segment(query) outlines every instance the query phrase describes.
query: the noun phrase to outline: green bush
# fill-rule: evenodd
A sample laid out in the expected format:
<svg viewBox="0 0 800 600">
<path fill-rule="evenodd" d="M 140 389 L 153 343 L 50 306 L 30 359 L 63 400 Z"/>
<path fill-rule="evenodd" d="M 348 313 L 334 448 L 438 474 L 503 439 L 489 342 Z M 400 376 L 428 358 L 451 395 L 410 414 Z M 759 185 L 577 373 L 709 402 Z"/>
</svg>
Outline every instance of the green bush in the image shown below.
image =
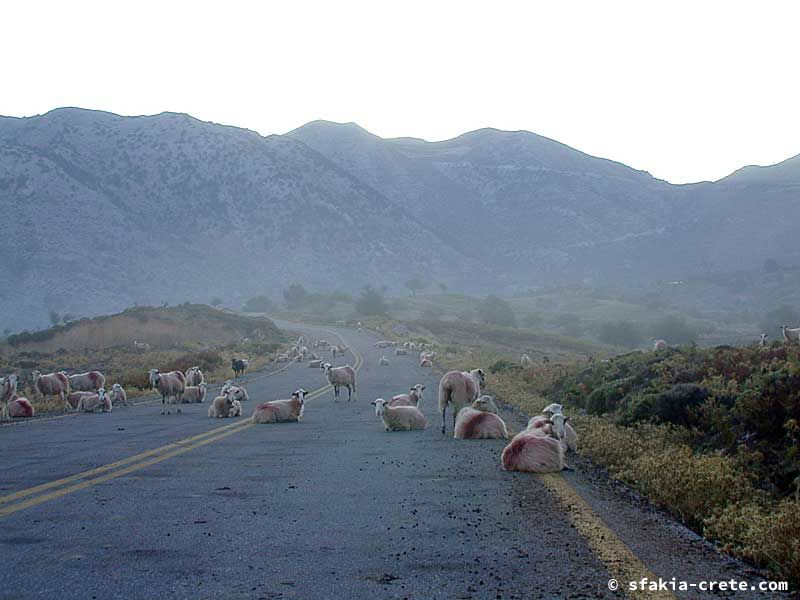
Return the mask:
<svg viewBox="0 0 800 600">
<path fill-rule="evenodd" d="M 690 425 L 690 409 L 699 406 L 708 398 L 708 391 L 696 384 L 682 383 L 673 386 L 668 390 L 656 395 L 652 403 L 652 414 L 658 421 L 687 426 Z"/>
</svg>

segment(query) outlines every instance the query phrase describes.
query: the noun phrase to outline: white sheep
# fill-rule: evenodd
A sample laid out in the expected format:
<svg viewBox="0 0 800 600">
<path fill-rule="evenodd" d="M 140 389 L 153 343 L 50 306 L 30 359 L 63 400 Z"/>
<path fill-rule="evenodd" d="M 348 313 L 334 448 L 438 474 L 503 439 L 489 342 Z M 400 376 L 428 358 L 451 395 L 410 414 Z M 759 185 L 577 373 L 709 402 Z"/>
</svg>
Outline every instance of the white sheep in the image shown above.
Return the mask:
<svg viewBox="0 0 800 600">
<path fill-rule="evenodd" d="M 506 425 L 502 419 L 497 413 L 497 408 L 491 397 L 484 395 L 473 402 L 471 406 L 466 406 L 459 411 L 454 426 L 454 438 L 459 439 L 508 439 L 508 433 Z"/>
<path fill-rule="evenodd" d="M 438 404 L 442 419 L 441 432 L 445 434 L 445 418 L 448 405 L 453 405 L 453 426 L 455 426 L 456 415 L 463 407 L 471 403 L 479 397 L 482 386 L 485 385 L 485 372 L 481 369 L 475 369 L 469 372 L 453 371 L 446 372 L 440 381 Z"/>
<path fill-rule="evenodd" d="M 253 423 L 299 422 L 302 418 L 304 411 L 304 405 L 307 392 L 302 389 L 298 389 L 292 394 L 292 398 L 288 400 L 280 400 L 261 403 L 256 408 L 251 419 Z"/>
<path fill-rule="evenodd" d="M 85 395 L 81 397 L 76 408 L 77 412 L 96 412 L 100 411 L 105 412 L 112 412 L 112 403 L 110 398 L 104 388 L 100 388 L 96 394 Z"/>
<path fill-rule="evenodd" d="M 0 380 L 2 383 L 0 386 L 0 402 L 2 402 L 2 408 L 0 408 L 0 421 L 9 417 L 9 403 L 13 401 L 17 396 L 18 378 L 17 374 L 12 374 Z"/>
<path fill-rule="evenodd" d="M 513 470 L 526 472 L 539 473 L 559 472 L 565 468 L 564 459 L 564 447 L 560 440 L 553 436 L 552 425 L 548 424 L 541 428 L 531 430 L 527 429 L 516 435 L 502 451 L 501 460 L 503 469 L 509 471 Z"/>
<path fill-rule="evenodd" d="M 237 411 L 236 402 L 229 394 L 224 394 L 216 397 L 211 403 L 207 413 L 209 418 L 227 418 L 235 416 Z M 238 410 L 239 416 L 241 413 L 241 406 L 239 403 Z"/>
<path fill-rule="evenodd" d="M 95 391 L 105 387 L 106 377 L 99 371 L 94 370 L 89 372 L 71 375 L 68 376 L 70 388 L 71 391 Z"/>
<path fill-rule="evenodd" d="M 122 405 L 127 406 L 127 396 L 126 392 L 119 382 L 112 385 L 111 396 L 112 404 Z"/>
<path fill-rule="evenodd" d="M 133 346 L 134 350 L 139 351 L 146 351 L 151 349 L 151 348 L 150 344 L 145 343 L 134 340 L 133 342 Z"/>
<path fill-rule="evenodd" d="M 661 350 L 665 350 L 668 346 L 667 342 L 662 339 L 658 339 L 654 341 L 653 350 L 656 352 Z"/>
<path fill-rule="evenodd" d="M 410 392 L 406 394 L 395 395 L 391 400 L 387 402 L 387 406 L 410 406 L 419 407 L 420 402 L 423 400 L 423 395 L 425 388 L 425 386 L 421 384 L 417 384 L 410 388 Z"/>
<path fill-rule="evenodd" d="M 370 403 L 375 406 L 376 415 L 383 421 L 386 431 L 415 430 L 425 429 L 427 426 L 427 420 L 417 407 L 409 406 L 388 406 L 386 400 L 379 398 Z"/>
<path fill-rule="evenodd" d="M 800 328 L 789 328 L 784 324 L 781 328 L 783 338 L 785 343 L 797 342 L 800 341 Z"/>
<path fill-rule="evenodd" d="M 203 373 L 199 366 L 194 366 L 187 370 L 185 375 L 186 381 L 186 385 L 196 387 L 205 381 Z"/>
<path fill-rule="evenodd" d="M 532 365 L 532 361 L 528 354 L 523 354 L 520 360 L 520 363 L 522 367 L 527 368 L 531 366 Z"/>
<path fill-rule="evenodd" d="M 763 332 L 760 336 L 759 346 L 763 348 L 767 346 L 767 342 L 768 334 L 764 333 Z"/>
<path fill-rule="evenodd" d="M 249 395 L 245 387 L 241 386 L 234 386 L 229 379 L 224 385 L 221 392 L 223 394 L 230 394 L 234 400 L 240 401 L 249 401 Z"/>
<path fill-rule="evenodd" d="M 186 382 L 184 374 L 180 371 L 174 371 L 167 373 L 162 373 L 157 369 L 150 369 L 149 374 L 151 388 L 158 389 L 162 399 L 162 407 L 161 414 L 170 414 L 167 399 L 174 398 L 177 405 L 177 413 L 181 413 L 181 398 L 186 386 Z"/>
<path fill-rule="evenodd" d="M 43 375 L 37 369 L 32 372 L 33 383 L 35 391 L 44 397 L 49 396 L 59 396 L 64 405 L 64 411 L 68 411 L 71 407 L 67 401 L 67 396 L 70 392 L 69 379 L 65 374 L 60 372 Z"/>
<path fill-rule="evenodd" d="M 325 375 L 329 383 L 334 389 L 334 394 L 335 400 L 338 400 L 339 394 L 339 388 L 343 386 L 347 387 L 348 391 L 348 403 L 356 393 L 356 378 L 354 369 L 348 365 L 334 368 L 330 363 L 324 363 L 322 366 Z"/>
<path fill-rule="evenodd" d="M 379 366 L 389 366 L 390 363 L 388 359 L 385 355 L 382 355 L 379 360 Z"/>
<path fill-rule="evenodd" d="M 181 403 L 203 403 L 207 390 L 207 383 L 204 381 L 196 386 L 186 386 L 181 397 Z"/>
</svg>

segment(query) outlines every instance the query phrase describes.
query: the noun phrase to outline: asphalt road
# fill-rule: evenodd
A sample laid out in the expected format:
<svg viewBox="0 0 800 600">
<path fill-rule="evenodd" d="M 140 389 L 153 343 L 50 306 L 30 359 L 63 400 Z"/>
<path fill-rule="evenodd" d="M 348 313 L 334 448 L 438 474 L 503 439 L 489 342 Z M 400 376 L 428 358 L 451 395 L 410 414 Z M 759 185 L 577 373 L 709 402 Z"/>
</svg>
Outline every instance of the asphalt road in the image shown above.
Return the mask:
<svg viewBox="0 0 800 600">
<path fill-rule="evenodd" d="M 207 419 L 207 405 L 184 405 L 182 415 L 160 416 L 157 403 L 117 409 L 112 414 L 92 414 L 0 427 L 0 598 L 241 598 L 322 599 L 617 598 L 622 594 L 608 590 L 608 579 L 643 568 L 658 576 L 693 581 L 730 578 L 758 581 L 755 574 L 716 554 L 709 545 L 579 463 L 575 472 L 545 478 L 501 471 L 499 458 L 503 441 L 457 441 L 438 432 L 435 404 L 438 373 L 417 367 L 414 357 L 390 357 L 390 367 L 378 367 L 373 335 L 337 329 L 362 358 L 357 402 L 334 401 L 331 389 L 308 403 L 302 423 L 248 426 L 240 419 Z M 406 391 L 415 382 L 427 386 L 423 409 L 431 423 L 426 431 L 386 433 L 368 401 Z M 259 401 L 286 398 L 298 387 L 314 391 L 326 383 L 320 371 L 298 363 L 272 376 L 249 375 L 247 416 Z M 320 328 L 293 326 L 314 338 L 332 336 Z M 524 416 L 506 412 L 511 429 L 518 429 Z M 356 357 L 350 353 L 335 364 L 355 363 Z M 694 592 L 677 597 L 720 597 Z M 619 542 L 618 554 L 603 551 Z M 735 598 L 765 597 L 741 592 Z"/>
</svg>

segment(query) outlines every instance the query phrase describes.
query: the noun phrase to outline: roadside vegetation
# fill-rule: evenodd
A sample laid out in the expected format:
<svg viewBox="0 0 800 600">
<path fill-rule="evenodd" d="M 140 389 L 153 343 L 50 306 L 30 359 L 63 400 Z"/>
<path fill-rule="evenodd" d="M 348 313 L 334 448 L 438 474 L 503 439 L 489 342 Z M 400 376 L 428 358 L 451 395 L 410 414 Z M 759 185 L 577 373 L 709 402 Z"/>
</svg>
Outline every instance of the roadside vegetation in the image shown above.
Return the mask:
<svg viewBox="0 0 800 600">
<path fill-rule="evenodd" d="M 149 393 L 148 370 L 155 367 L 163 371 L 187 369 L 196 365 L 202 369 L 208 382 L 223 381 L 231 377 L 230 362 L 234 356 L 249 359 L 251 369 L 257 369 L 273 362 L 277 351 L 288 344 L 283 335 L 269 319 L 243 316 L 202 305 L 187 305 L 166 308 L 136 307 L 118 314 L 75 321 L 40 331 L 9 336 L 0 347 L 0 374 L 16 372 L 22 378 L 21 394 L 31 399 L 38 413 L 63 408 L 59 400 L 36 398 L 30 386 L 31 373 L 35 368 L 44 373 L 62 370 L 81 372 L 96 369 L 105 373 L 108 384 L 121 383 L 131 398 Z"/>
</svg>

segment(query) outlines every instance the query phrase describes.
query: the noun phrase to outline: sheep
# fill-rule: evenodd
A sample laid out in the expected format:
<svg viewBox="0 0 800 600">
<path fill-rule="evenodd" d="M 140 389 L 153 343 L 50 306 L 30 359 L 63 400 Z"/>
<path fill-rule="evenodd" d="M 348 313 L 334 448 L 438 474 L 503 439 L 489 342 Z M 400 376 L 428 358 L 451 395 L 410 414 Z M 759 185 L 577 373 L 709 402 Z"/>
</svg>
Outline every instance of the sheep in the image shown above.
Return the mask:
<svg viewBox="0 0 800 600">
<path fill-rule="evenodd" d="M 36 392 L 44 397 L 49 396 L 59 396 L 64 405 L 64 412 L 69 410 L 70 406 L 66 399 L 70 391 L 69 380 L 65 374 L 61 373 L 52 373 L 43 375 L 37 370 L 32 371 L 33 384 Z"/>
<path fill-rule="evenodd" d="M 436 352 L 426 350 L 421 352 L 419 356 L 420 362 L 426 359 L 431 361 L 435 360 L 436 356 L 437 356 Z"/>
<path fill-rule="evenodd" d="M 98 410 L 105 412 L 111 412 L 112 408 L 112 402 L 104 388 L 100 388 L 96 394 L 85 395 L 81 397 L 76 408 L 77 412 L 98 412 Z"/>
<path fill-rule="evenodd" d="M 242 406 L 240 401 L 234 398 L 231 403 L 231 407 L 229 411 L 228 417 L 242 417 Z"/>
<path fill-rule="evenodd" d="M 784 324 L 781 328 L 783 338 L 785 343 L 797 342 L 800 341 L 800 328 L 789 328 Z"/>
<path fill-rule="evenodd" d="M 96 395 L 95 392 L 87 391 L 70 392 L 67 397 L 67 401 L 72 409 L 77 409 L 78 405 L 80 404 L 80 400 L 84 397 L 89 396 Z"/>
<path fill-rule="evenodd" d="M 327 340 L 321 339 L 316 342 L 317 345 L 314 347 L 318 347 L 322 349 L 327 349 L 330 345 L 330 344 Z"/>
<path fill-rule="evenodd" d="M 356 393 L 356 379 L 354 369 L 348 365 L 334 368 L 330 363 L 325 363 L 321 366 L 328 381 L 333 387 L 335 400 L 338 400 L 340 387 L 346 386 L 348 390 L 348 403 Z"/>
<path fill-rule="evenodd" d="M 181 403 L 202 403 L 206 395 L 207 387 L 207 383 L 203 381 L 203 382 L 196 386 L 187 385 L 181 397 Z"/>
<path fill-rule="evenodd" d="M 150 350 L 151 347 L 150 344 L 145 343 L 134 340 L 133 342 L 133 346 L 134 350 L 139 351 L 145 351 Z"/>
<path fill-rule="evenodd" d="M 387 406 L 410 406 L 419 407 L 420 402 L 423 400 L 423 395 L 425 388 L 425 386 L 421 384 L 417 384 L 410 388 L 410 392 L 406 394 L 395 395 L 391 400 L 387 402 Z"/>
<path fill-rule="evenodd" d="M 653 350 L 655 352 L 666 349 L 668 345 L 666 341 L 662 339 L 658 339 L 654 341 Z"/>
<path fill-rule="evenodd" d="M 307 393 L 304 389 L 298 389 L 292 395 L 291 400 L 280 400 L 262 403 L 257 406 L 253 414 L 252 419 L 253 423 L 299 422 L 302 418 L 304 410 L 304 404 Z"/>
<path fill-rule="evenodd" d="M 767 346 L 767 341 L 768 335 L 765 333 L 761 333 L 760 336 L 759 346 L 763 348 Z"/>
<path fill-rule="evenodd" d="M 552 425 L 548 424 L 542 428 L 531 430 L 526 429 L 515 436 L 502 452 L 501 459 L 503 469 L 509 471 L 513 470 L 526 472 L 541 473 L 559 472 L 565 468 L 564 459 L 564 448 L 561 442 L 553 436 Z"/>
<path fill-rule="evenodd" d="M 428 358 L 424 358 L 420 360 L 419 366 L 423 368 L 429 367 L 433 367 L 432 361 Z"/>
<path fill-rule="evenodd" d="M 314 359 L 309 361 L 309 368 L 321 368 L 322 363 L 322 359 Z"/>
<path fill-rule="evenodd" d="M 194 366 L 189 369 L 185 372 L 186 381 L 186 385 L 196 387 L 205 381 L 203 372 L 201 370 L 199 366 Z"/>
<path fill-rule="evenodd" d="M 240 375 L 244 375 L 249 365 L 249 361 L 245 359 L 232 358 L 231 363 L 231 367 L 234 372 L 234 377 L 238 377 Z"/>
<path fill-rule="evenodd" d="M 508 432 L 505 423 L 497 414 L 497 408 L 490 396 L 482 396 L 473 402 L 471 406 L 466 406 L 459 411 L 454 426 L 454 438 L 459 439 L 508 439 Z"/>
<path fill-rule="evenodd" d="M 404 356 L 408 355 L 408 350 L 407 350 L 403 348 L 396 348 L 395 351 L 395 355 L 398 356 Z"/>
<path fill-rule="evenodd" d="M 379 360 L 379 366 L 389 366 L 390 363 L 388 359 L 385 355 L 382 355 L 380 359 Z"/>
<path fill-rule="evenodd" d="M 282 354 L 278 354 L 275 360 L 275 362 L 280 363 L 287 363 L 289 362 L 289 358 L 288 354 L 284 353 Z"/>
<path fill-rule="evenodd" d="M 552 425 L 557 438 L 563 441 L 566 450 L 577 451 L 577 434 L 572 426 L 569 422 L 569 417 L 565 417 L 562 412 L 563 406 L 559 404 L 549 404 L 542 412 L 543 414 L 532 417 L 528 422 L 527 429 L 531 430 L 543 428 L 546 425 Z"/>
<path fill-rule="evenodd" d="M 150 369 L 149 373 L 150 383 L 152 388 L 157 388 L 162 398 L 162 406 L 161 415 L 170 414 L 167 402 L 168 398 L 174 397 L 177 405 L 176 413 L 181 413 L 181 398 L 186 386 L 186 382 L 184 374 L 180 371 L 174 371 L 167 373 L 161 373 L 156 369 Z"/>
<path fill-rule="evenodd" d="M 105 386 L 106 377 L 99 371 L 95 371 L 97 370 L 79 374 L 69 375 L 70 390 L 75 391 L 96 391 Z"/>
<path fill-rule="evenodd" d="M 111 396 L 112 404 L 122 405 L 127 406 L 127 395 L 123 387 L 119 383 L 115 383 L 112 385 Z"/>
<path fill-rule="evenodd" d="M 559 404 L 552 403 L 543 409 L 542 413 L 548 417 L 554 414 L 563 413 L 563 405 Z"/>
<path fill-rule="evenodd" d="M 6 410 L 9 418 L 27 418 L 35 416 L 35 410 L 30 401 L 26 398 L 15 395 L 10 400 L 7 405 Z"/>
<path fill-rule="evenodd" d="M 226 418 L 231 417 L 234 410 L 234 402 L 233 398 L 226 394 L 217 396 L 210 405 L 207 413 L 209 418 Z"/>
<path fill-rule="evenodd" d="M 427 421 L 424 415 L 420 412 L 418 408 L 411 406 L 388 406 L 386 400 L 379 398 L 370 403 L 375 406 L 376 415 L 383 421 L 386 431 L 415 430 L 424 430 L 427 426 Z"/>
<path fill-rule="evenodd" d="M 337 346 L 336 345 L 332 345 L 330 348 L 332 359 L 335 359 L 338 351 L 339 350 Z"/>
<path fill-rule="evenodd" d="M 524 353 L 526 354 L 522 354 L 522 356 L 520 360 L 520 363 L 523 368 L 527 368 L 531 366 L 532 365 L 532 361 L 528 354 Z"/>
<path fill-rule="evenodd" d="M 375 342 L 374 346 L 377 348 L 382 349 L 386 348 L 391 346 L 392 342 L 385 340 L 380 340 L 382 341 Z"/>
<path fill-rule="evenodd" d="M 8 418 L 9 412 L 9 403 L 13 402 L 17 395 L 18 377 L 16 374 L 12 374 L 1 380 L 2 384 L 0 387 L 0 402 L 2 402 L 2 408 L 0 408 L 0 420 Z"/>
<path fill-rule="evenodd" d="M 477 399 L 480 395 L 480 391 L 485 382 L 485 375 L 482 369 L 476 369 L 470 372 L 452 371 L 447 372 L 440 381 L 438 403 L 442 418 L 442 434 L 446 433 L 445 420 L 447 405 L 453 404 L 453 426 L 455 426 L 456 415 L 463 407 Z"/>
<path fill-rule="evenodd" d="M 249 401 L 249 395 L 246 389 L 242 386 L 234 386 L 230 380 L 225 382 L 221 392 L 223 394 L 228 394 L 232 395 L 233 399 L 239 401 Z"/>
</svg>

